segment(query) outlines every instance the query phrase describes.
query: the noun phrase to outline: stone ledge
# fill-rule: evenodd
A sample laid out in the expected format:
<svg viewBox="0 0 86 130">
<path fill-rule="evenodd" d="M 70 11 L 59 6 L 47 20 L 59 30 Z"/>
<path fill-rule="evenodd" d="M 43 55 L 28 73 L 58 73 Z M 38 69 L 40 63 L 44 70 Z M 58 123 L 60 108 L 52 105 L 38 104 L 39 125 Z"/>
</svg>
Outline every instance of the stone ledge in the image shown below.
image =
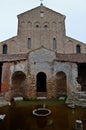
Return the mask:
<svg viewBox="0 0 86 130">
<path fill-rule="evenodd" d="M 23 97 L 14 97 L 14 99 L 13 97 L 14 101 L 22 101 L 23 99 Z"/>
<path fill-rule="evenodd" d="M 9 105 L 10 107 L 11 103 L 10 102 L 3 100 L 1 101 L 0 102 L 0 107 L 6 106 Z"/>
</svg>

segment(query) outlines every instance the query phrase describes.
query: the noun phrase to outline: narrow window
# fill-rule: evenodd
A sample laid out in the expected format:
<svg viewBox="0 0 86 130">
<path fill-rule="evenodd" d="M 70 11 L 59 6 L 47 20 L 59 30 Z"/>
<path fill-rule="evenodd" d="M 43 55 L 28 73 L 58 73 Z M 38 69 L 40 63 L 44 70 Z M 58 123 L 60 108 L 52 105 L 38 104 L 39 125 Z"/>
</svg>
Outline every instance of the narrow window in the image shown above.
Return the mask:
<svg viewBox="0 0 86 130">
<path fill-rule="evenodd" d="M 80 45 L 77 45 L 76 48 L 76 53 L 81 53 Z"/>
<path fill-rule="evenodd" d="M 7 54 L 7 45 L 3 45 L 3 54 Z"/>
<path fill-rule="evenodd" d="M 31 46 L 31 38 L 28 38 L 28 47 L 30 50 Z"/>
<path fill-rule="evenodd" d="M 53 49 L 56 49 L 57 45 L 56 47 L 56 38 L 53 38 Z"/>
</svg>

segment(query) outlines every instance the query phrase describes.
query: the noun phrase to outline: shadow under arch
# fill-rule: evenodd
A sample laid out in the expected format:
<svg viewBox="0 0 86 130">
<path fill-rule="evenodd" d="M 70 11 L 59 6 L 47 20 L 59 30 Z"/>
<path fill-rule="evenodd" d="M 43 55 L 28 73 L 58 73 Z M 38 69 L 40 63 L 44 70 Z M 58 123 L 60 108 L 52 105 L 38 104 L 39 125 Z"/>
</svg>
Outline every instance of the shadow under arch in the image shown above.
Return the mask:
<svg viewBox="0 0 86 130">
<path fill-rule="evenodd" d="M 25 96 L 26 86 L 26 74 L 24 72 L 20 71 L 17 71 L 13 73 L 11 80 L 12 81 L 11 84 L 11 90 L 12 94 L 11 92 L 12 98 L 15 97 L 21 96 L 24 97 Z"/>
<path fill-rule="evenodd" d="M 67 78 L 66 74 L 62 71 L 60 71 L 56 73 L 56 84 L 57 96 L 63 95 L 67 95 Z"/>
</svg>

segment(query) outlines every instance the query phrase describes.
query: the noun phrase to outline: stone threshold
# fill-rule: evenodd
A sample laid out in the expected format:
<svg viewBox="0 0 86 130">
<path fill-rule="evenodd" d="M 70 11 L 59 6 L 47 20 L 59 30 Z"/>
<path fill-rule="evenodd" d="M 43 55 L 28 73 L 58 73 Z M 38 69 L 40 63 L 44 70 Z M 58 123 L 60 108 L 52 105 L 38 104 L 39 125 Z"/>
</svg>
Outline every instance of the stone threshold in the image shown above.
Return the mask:
<svg viewBox="0 0 86 130">
<path fill-rule="evenodd" d="M 37 97 L 37 99 L 48 99 L 45 97 Z"/>
</svg>

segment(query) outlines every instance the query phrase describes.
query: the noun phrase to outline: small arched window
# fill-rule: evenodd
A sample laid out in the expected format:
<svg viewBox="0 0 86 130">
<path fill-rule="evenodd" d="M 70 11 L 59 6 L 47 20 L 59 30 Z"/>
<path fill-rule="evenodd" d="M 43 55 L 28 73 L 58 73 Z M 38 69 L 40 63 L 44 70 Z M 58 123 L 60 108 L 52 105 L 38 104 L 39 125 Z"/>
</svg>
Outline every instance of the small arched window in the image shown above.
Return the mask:
<svg viewBox="0 0 86 130">
<path fill-rule="evenodd" d="M 53 49 L 56 49 L 57 47 L 56 42 L 56 38 L 53 38 Z"/>
<path fill-rule="evenodd" d="M 47 29 L 48 27 L 48 25 L 44 25 L 44 28 Z"/>
<path fill-rule="evenodd" d="M 48 28 L 49 30 L 49 22 L 44 22 L 43 24 L 43 28 L 47 30 Z"/>
<path fill-rule="evenodd" d="M 7 45 L 5 45 L 7 44 L 3 45 L 3 54 L 7 54 Z"/>
<path fill-rule="evenodd" d="M 80 45 L 77 45 L 76 48 L 76 53 L 81 53 L 81 50 Z"/>
<path fill-rule="evenodd" d="M 39 25 L 36 25 L 36 28 L 39 28 Z"/>
</svg>

